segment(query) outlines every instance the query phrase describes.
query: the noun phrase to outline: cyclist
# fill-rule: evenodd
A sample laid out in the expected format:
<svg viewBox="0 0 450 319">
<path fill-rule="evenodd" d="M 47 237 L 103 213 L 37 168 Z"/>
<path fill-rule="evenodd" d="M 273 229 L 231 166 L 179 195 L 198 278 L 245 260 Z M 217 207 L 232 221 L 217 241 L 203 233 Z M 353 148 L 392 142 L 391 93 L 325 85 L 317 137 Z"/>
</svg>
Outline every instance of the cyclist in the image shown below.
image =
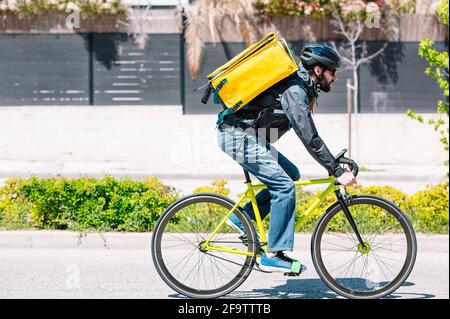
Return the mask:
<svg viewBox="0 0 450 319">
<path fill-rule="evenodd" d="M 319 90 L 329 92 L 333 83 L 336 79 L 336 71 L 342 63 L 337 52 L 324 44 L 312 44 L 304 47 L 300 56 L 299 71 L 276 84 L 258 96 L 246 106 L 235 113 L 225 116 L 222 124 L 218 128 L 218 140 L 220 148 L 235 160 L 246 170 L 253 175 L 261 182 L 267 185 L 267 189 L 260 191 L 256 197 L 262 218 L 271 213 L 267 247 L 267 251 L 261 256 L 260 268 L 266 271 L 291 272 L 294 261 L 298 265 L 298 261 L 287 256 L 284 251 L 293 251 L 296 197 L 293 181 L 300 180 L 300 173 L 297 167 L 275 149 L 271 143 L 275 141 L 292 127 L 310 154 L 320 164 L 343 185 L 349 186 L 357 182 L 351 171 L 343 170 L 318 134 L 312 118 L 317 102 Z M 244 235 L 246 230 L 234 214 L 227 220 L 228 224 Z M 251 219 L 255 219 L 251 202 L 245 205 L 244 209 Z M 307 268 L 300 264 L 299 273 Z"/>
</svg>

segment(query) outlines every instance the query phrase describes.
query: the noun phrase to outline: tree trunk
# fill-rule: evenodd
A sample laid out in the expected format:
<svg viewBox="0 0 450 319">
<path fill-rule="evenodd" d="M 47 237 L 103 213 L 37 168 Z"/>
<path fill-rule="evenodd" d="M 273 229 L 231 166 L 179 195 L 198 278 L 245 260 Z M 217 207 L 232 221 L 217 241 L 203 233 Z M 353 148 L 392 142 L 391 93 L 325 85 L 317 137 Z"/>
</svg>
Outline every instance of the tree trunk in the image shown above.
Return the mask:
<svg viewBox="0 0 450 319">
<path fill-rule="evenodd" d="M 354 126 L 355 128 L 355 137 L 354 150 L 353 155 L 354 153 L 354 160 L 358 162 L 359 160 L 359 127 L 358 123 L 359 103 L 359 97 L 358 99 L 359 89 L 358 69 L 355 65 L 353 68 L 353 104 L 355 124 Z"/>
</svg>

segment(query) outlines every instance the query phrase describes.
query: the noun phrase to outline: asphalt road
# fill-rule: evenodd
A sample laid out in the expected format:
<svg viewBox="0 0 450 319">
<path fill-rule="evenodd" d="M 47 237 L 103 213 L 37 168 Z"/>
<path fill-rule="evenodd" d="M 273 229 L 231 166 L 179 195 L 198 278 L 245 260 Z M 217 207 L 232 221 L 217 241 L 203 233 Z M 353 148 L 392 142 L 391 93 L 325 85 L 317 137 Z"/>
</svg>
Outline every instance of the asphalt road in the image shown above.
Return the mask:
<svg viewBox="0 0 450 319">
<path fill-rule="evenodd" d="M 170 289 L 161 279 L 154 268 L 149 249 L 108 249 L 68 248 L 64 249 L 46 248 L 0 248 L 0 298 L 144 298 L 148 299 L 163 298 L 184 298 Z M 311 299 L 340 298 L 321 281 L 316 272 L 311 261 L 306 238 L 302 238 L 302 243 L 296 244 L 295 257 L 300 257 L 309 269 L 299 277 L 288 277 L 278 274 L 268 274 L 254 271 L 242 286 L 228 296 L 234 298 L 306 298 Z M 405 284 L 388 298 L 449 299 L 449 251 L 448 236 L 418 236 L 419 249 L 415 267 Z"/>
</svg>

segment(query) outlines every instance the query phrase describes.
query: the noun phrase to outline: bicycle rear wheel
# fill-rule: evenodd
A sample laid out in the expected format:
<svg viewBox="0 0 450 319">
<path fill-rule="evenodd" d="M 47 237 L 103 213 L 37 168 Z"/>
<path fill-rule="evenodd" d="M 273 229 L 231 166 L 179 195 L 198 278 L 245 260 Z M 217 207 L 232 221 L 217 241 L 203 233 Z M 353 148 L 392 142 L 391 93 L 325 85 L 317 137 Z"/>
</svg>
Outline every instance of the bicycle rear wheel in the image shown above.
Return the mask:
<svg viewBox="0 0 450 319">
<path fill-rule="evenodd" d="M 417 246 L 415 234 L 412 226 L 404 213 L 392 203 L 374 196 L 364 195 L 349 198 L 348 206 L 366 247 L 360 245 L 356 236 L 338 203 L 332 205 L 320 219 L 317 224 L 311 240 L 311 251 L 314 265 L 321 279 L 335 292 L 347 298 L 381 298 L 393 292 L 404 283 L 413 268 L 417 252 Z"/>
<path fill-rule="evenodd" d="M 257 247 L 255 230 L 248 216 L 238 207 L 234 212 L 246 230 L 247 238 L 245 239 L 226 223 L 212 239 L 211 244 L 219 245 L 227 250 L 238 249 L 247 253 L 247 255 L 238 254 L 228 251 L 205 250 L 203 243 L 226 216 L 235 204 L 228 198 L 215 194 L 202 193 L 185 197 L 172 204 L 162 215 L 156 225 L 152 239 L 152 258 L 159 275 L 174 290 L 186 296 L 196 298 L 212 298 L 224 295 L 234 290 L 245 281 L 252 270 L 255 260 L 255 252 Z"/>
</svg>

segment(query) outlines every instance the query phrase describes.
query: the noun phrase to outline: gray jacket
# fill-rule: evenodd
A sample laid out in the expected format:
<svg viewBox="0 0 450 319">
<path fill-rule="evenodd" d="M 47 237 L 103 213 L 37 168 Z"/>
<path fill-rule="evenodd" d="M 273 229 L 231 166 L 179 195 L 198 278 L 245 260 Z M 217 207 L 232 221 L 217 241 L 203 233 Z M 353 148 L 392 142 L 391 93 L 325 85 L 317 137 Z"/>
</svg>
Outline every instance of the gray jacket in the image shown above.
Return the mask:
<svg viewBox="0 0 450 319">
<path fill-rule="evenodd" d="M 340 176 L 344 172 L 319 135 L 313 121 L 310 103 L 313 98 L 317 98 L 318 94 L 314 85 L 307 71 L 301 66 L 297 74 L 277 84 L 256 98 L 245 107 L 234 114 L 226 117 L 226 123 L 237 126 L 252 126 L 255 130 L 277 128 L 279 138 L 292 127 L 312 157 L 328 171 L 329 175 Z"/>
<path fill-rule="evenodd" d="M 310 102 L 313 96 L 317 96 L 313 83 L 306 70 L 300 70 L 298 85 L 290 85 L 288 89 L 282 93 L 280 101 L 284 112 L 295 132 L 309 152 L 317 162 L 327 169 L 328 173 L 337 177 L 343 174 L 343 170 L 337 162 L 319 135 L 315 126 L 312 116 Z"/>
</svg>

